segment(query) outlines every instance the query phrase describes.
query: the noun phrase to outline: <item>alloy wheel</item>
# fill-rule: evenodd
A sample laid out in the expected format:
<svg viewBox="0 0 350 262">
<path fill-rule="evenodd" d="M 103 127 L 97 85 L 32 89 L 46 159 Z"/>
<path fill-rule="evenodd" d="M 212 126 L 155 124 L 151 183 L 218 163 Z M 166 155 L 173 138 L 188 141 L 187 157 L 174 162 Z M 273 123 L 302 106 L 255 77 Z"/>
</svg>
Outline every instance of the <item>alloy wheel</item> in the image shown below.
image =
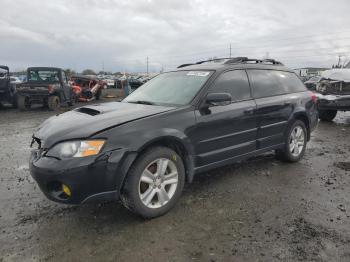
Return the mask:
<svg viewBox="0 0 350 262">
<path fill-rule="evenodd" d="M 298 157 L 301 153 L 303 150 L 305 142 L 305 134 L 303 128 L 300 126 L 296 126 L 292 131 L 290 137 L 289 148 L 290 152 L 294 157 Z"/>
<path fill-rule="evenodd" d="M 149 208 L 159 208 L 164 206 L 171 200 L 174 195 L 176 191 L 179 180 L 178 171 L 175 164 L 172 160 L 165 158 L 158 158 L 149 164 L 144 170 L 141 175 L 139 183 L 139 196 L 143 204 Z"/>
</svg>

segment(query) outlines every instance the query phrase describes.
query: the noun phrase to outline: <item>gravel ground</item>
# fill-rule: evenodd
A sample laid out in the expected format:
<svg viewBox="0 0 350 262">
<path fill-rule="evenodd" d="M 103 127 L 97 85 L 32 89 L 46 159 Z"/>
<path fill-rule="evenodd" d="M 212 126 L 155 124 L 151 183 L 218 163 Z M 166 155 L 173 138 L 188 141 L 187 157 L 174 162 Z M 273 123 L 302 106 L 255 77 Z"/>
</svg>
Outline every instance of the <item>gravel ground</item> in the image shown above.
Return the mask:
<svg viewBox="0 0 350 262">
<path fill-rule="evenodd" d="M 132 215 L 118 203 L 109 203 L 97 205 L 69 206 L 57 204 L 46 199 L 30 176 L 27 163 L 30 150 L 29 145 L 32 132 L 41 122 L 54 113 L 38 108 L 28 112 L 19 112 L 14 109 L 0 110 L 0 261 L 299 261 L 350 261 L 350 112 L 339 114 L 333 123 L 321 123 L 313 134 L 304 159 L 297 164 L 288 164 L 277 161 L 271 153 L 243 162 L 196 176 L 193 183 L 186 186 L 182 197 L 174 209 L 163 217 L 146 221 Z"/>
</svg>

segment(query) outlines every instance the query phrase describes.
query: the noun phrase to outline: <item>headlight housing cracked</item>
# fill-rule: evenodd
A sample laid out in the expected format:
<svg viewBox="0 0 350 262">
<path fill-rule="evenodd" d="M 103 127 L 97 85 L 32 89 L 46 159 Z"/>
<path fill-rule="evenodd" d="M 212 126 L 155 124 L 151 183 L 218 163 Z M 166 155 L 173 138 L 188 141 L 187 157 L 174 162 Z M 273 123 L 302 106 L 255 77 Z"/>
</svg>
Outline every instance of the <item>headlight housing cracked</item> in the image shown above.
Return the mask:
<svg viewBox="0 0 350 262">
<path fill-rule="evenodd" d="M 68 141 L 59 143 L 49 150 L 46 154 L 46 156 L 59 158 L 60 159 L 78 158 L 96 155 L 100 152 L 102 148 L 105 143 L 105 140 L 98 139 L 100 140 L 90 140 L 72 141 Z"/>
</svg>

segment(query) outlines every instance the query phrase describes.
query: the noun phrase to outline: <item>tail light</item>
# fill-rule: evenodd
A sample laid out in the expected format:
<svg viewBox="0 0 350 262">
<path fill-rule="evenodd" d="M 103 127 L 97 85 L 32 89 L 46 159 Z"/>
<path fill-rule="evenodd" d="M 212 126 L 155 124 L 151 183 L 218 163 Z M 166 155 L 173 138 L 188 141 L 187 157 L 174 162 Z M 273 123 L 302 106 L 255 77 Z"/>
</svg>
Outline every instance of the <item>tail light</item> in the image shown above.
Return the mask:
<svg viewBox="0 0 350 262">
<path fill-rule="evenodd" d="M 310 94 L 311 99 L 314 104 L 317 104 L 317 97 L 315 93 L 313 92 L 309 92 Z"/>
<path fill-rule="evenodd" d="M 54 91 L 54 86 L 52 85 L 48 85 L 48 92 L 51 93 Z"/>
</svg>

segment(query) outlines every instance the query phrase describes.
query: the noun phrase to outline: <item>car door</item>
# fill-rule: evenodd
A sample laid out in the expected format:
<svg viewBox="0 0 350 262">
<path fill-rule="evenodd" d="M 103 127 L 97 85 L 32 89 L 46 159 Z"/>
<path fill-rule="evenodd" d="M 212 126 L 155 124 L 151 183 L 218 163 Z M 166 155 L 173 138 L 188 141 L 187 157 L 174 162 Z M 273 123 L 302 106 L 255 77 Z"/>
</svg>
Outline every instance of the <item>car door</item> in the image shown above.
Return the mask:
<svg viewBox="0 0 350 262">
<path fill-rule="evenodd" d="M 204 110 L 198 108 L 195 113 L 197 123 L 194 131 L 191 135 L 195 145 L 196 159 L 196 167 L 207 166 L 215 163 L 219 163 L 256 150 L 256 145 L 257 125 L 255 113 L 256 105 L 255 101 L 251 98 L 251 92 L 247 76 L 245 70 L 235 70 L 222 73 L 213 83 L 207 93 L 230 93 L 232 96 L 232 102 L 225 105 L 210 106 Z"/>
<path fill-rule="evenodd" d="M 280 78 L 284 78 L 283 71 L 254 69 L 249 69 L 247 72 L 257 106 L 258 131 L 257 132 L 257 149 L 264 149 L 283 143 L 284 131 L 288 123 L 288 121 L 293 110 L 293 104 L 287 90 L 286 86 L 283 85 Z"/>
<path fill-rule="evenodd" d="M 72 89 L 69 83 L 68 82 L 68 81 L 65 71 L 61 71 L 62 82 L 62 86 L 64 98 L 64 101 L 70 101 L 72 93 Z"/>
</svg>

